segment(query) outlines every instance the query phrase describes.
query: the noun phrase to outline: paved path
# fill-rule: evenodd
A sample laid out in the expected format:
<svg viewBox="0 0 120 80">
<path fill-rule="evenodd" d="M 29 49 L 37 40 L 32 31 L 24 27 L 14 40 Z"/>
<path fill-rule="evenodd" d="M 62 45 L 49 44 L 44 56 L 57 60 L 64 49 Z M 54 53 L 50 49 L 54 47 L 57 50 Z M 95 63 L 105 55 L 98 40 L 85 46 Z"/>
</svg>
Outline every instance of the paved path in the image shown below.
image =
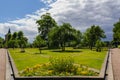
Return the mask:
<svg viewBox="0 0 120 80">
<path fill-rule="evenodd" d="M 5 80 L 6 78 L 6 50 L 4 49 L 0 49 L 0 80 Z"/>
<path fill-rule="evenodd" d="M 111 49 L 112 60 L 113 72 L 114 80 L 120 80 L 120 49 L 116 48 L 115 49 Z"/>
</svg>

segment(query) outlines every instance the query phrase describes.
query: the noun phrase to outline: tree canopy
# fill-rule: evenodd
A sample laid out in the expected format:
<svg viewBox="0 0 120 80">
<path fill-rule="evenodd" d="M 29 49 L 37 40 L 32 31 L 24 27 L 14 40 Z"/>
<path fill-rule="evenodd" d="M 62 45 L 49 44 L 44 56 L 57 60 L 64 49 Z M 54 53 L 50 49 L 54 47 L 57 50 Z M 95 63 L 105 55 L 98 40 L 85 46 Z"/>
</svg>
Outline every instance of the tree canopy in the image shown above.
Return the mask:
<svg viewBox="0 0 120 80">
<path fill-rule="evenodd" d="M 113 43 L 115 46 L 116 48 L 120 42 L 120 20 L 114 24 L 113 33 Z"/>
<path fill-rule="evenodd" d="M 106 37 L 104 31 L 98 26 L 93 25 L 93 26 L 90 27 L 92 28 L 88 28 L 84 34 L 84 39 L 85 41 L 83 42 L 88 42 L 86 44 L 90 47 L 91 51 L 93 46 L 94 47 L 96 43 L 97 40 L 101 40 L 101 38 L 105 38 Z"/>
<path fill-rule="evenodd" d="M 49 40 L 48 34 L 52 28 L 57 26 L 57 24 L 55 20 L 51 17 L 50 13 L 45 13 L 47 14 L 43 14 L 41 17 L 41 19 L 37 20 L 36 23 L 37 23 L 39 27 L 38 26 L 38 30 L 42 39 L 46 40 L 46 41 L 49 48 L 49 43 L 48 38 Z"/>
<path fill-rule="evenodd" d="M 45 45 L 45 40 L 42 39 L 40 35 L 36 36 L 36 37 L 33 43 L 35 46 L 39 48 L 41 54 L 41 47 Z"/>
<path fill-rule="evenodd" d="M 57 46 L 61 46 L 62 47 L 62 51 L 66 50 L 65 49 L 66 43 L 69 42 L 74 41 L 72 40 L 77 40 L 81 37 L 79 36 L 80 34 L 79 35 L 80 32 L 76 30 L 68 23 L 63 23 L 61 26 L 57 27 L 52 30 L 51 31 L 49 35 L 51 40 L 50 41 L 55 44 L 57 44 Z"/>
</svg>

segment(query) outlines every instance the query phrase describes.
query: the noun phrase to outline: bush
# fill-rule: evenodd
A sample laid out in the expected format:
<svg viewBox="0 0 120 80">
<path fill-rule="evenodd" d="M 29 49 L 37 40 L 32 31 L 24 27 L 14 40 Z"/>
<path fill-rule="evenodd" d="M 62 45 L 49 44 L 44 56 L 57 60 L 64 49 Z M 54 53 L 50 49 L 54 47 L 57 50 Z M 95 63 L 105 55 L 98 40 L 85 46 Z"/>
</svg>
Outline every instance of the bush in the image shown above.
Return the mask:
<svg viewBox="0 0 120 80">
<path fill-rule="evenodd" d="M 96 45 L 95 43 L 96 49 L 97 52 L 101 52 L 102 46 L 102 42 L 99 40 L 97 40 Z"/>
<path fill-rule="evenodd" d="M 118 48 L 120 48 L 120 45 L 118 45 Z"/>
<path fill-rule="evenodd" d="M 73 58 L 69 57 L 56 57 L 58 58 L 51 57 L 50 60 L 50 62 L 54 71 L 61 72 L 71 72 L 71 70 L 73 67 L 74 62 Z"/>
</svg>

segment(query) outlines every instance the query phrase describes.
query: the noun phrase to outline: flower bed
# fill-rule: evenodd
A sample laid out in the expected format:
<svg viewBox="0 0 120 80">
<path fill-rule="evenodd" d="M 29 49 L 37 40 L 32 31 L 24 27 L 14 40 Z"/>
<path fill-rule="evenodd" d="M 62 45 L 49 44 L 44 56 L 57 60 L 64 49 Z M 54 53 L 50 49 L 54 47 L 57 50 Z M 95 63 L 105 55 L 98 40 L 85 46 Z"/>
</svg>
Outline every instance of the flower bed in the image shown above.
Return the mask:
<svg viewBox="0 0 120 80">
<path fill-rule="evenodd" d="M 74 64 L 74 62 L 73 58 L 69 57 L 59 57 L 55 58 L 57 57 L 52 57 L 51 59 L 50 57 L 50 62 L 48 63 L 42 64 L 38 64 L 34 66 L 29 68 L 30 67 L 28 67 L 23 70 L 19 72 L 20 76 L 98 76 L 99 73 L 92 70 L 90 70 L 88 66 L 78 64 Z"/>
</svg>

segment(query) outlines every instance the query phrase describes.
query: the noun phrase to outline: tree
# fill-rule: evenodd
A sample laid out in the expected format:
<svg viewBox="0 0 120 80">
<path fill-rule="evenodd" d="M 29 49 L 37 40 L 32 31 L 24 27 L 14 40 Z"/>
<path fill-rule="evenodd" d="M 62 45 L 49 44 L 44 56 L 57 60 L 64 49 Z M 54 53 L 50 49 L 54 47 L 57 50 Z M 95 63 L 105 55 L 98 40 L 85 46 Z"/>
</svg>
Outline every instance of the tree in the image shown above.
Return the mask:
<svg viewBox="0 0 120 80">
<path fill-rule="evenodd" d="M 40 20 L 37 20 L 36 23 L 37 23 L 39 27 L 38 26 L 38 30 L 42 39 L 46 40 L 48 42 L 48 46 L 49 48 L 49 44 L 48 37 L 49 39 L 48 34 L 52 28 L 57 26 L 57 24 L 54 19 L 50 16 L 50 13 L 45 13 L 47 14 L 42 15 Z"/>
<path fill-rule="evenodd" d="M 75 46 L 73 47 L 77 48 L 80 48 L 81 46 L 82 34 L 80 31 L 81 30 L 74 30 L 74 35 L 75 37 L 73 42 L 76 44 L 74 44 Z"/>
<path fill-rule="evenodd" d="M 36 36 L 36 37 L 33 43 L 35 45 L 39 48 L 39 49 L 41 55 L 41 51 L 42 49 L 41 48 L 44 44 L 45 46 L 45 41 L 42 39 L 40 35 Z"/>
<path fill-rule="evenodd" d="M 117 47 L 119 42 L 120 42 L 120 20 L 114 24 L 113 33 L 113 40 L 115 47 Z"/>
<path fill-rule="evenodd" d="M 12 40 L 16 40 L 18 36 L 18 33 L 16 32 L 14 32 L 12 36 Z M 19 35 L 20 35 L 20 34 L 19 33 Z"/>
<path fill-rule="evenodd" d="M 52 48 L 59 48 L 60 43 L 59 40 L 58 35 L 59 37 L 59 27 L 55 27 L 49 32 L 48 37 L 49 35 L 49 44 L 51 45 L 48 45 Z"/>
<path fill-rule="evenodd" d="M 24 49 L 27 43 L 28 40 L 25 36 L 24 38 L 24 33 L 21 31 L 19 31 L 18 34 L 18 42 L 20 49 L 21 47 L 21 52 L 25 52 L 25 50 Z"/>
<path fill-rule="evenodd" d="M 18 34 L 18 39 L 19 39 L 23 38 L 24 34 L 22 31 L 19 31 Z"/>
<path fill-rule="evenodd" d="M 95 45 L 96 49 L 97 52 L 101 52 L 102 46 L 103 43 L 99 40 L 97 40 Z"/>
<path fill-rule="evenodd" d="M 11 39 L 10 44 L 13 44 L 11 45 L 13 49 L 18 46 L 18 33 L 16 32 L 14 32 L 12 36 L 12 41 Z"/>
<path fill-rule="evenodd" d="M 9 34 L 7 36 L 7 41 L 11 40 L 12 36 L 13 35 Z"/>
<path fill-rule="evenodd" d="M 4 39 L 0 37 L 0 48 L 4 47 L 3 46 Z"/>
<path fill-rule="evenodd" d="M 5 46 L 7 48 L 9 48 L 10 47 L 9 42 L 10 41 L 12 37 L 11 33 L 9 33 L 6 35 Z"/>
<path fill-rule="evenodd" d="M 13 48 L 14 49 L 16 45 L 17 45 L 15 40 L 10 40 L 8 43 L 8 47 L 11 48 Z"/>
<path fill-rule="evenodd" d="M 65 50 L 66 43 L 72 41 L 76 39 L 75 32 L 76 32 L 74 28 L 72 28 L 72 26 L 68 23 L 63 23 L 61 26 L 57 27 L 52 30 L 51 31 L 49 35 L 51 40 L 52 41 L 56 43 L 58 44 L 56 45 L 60 45 L 62 47 L 62 51 L 66 51 Z"/>
<path fill-rule="evenodd" d="M 94 47 L 97 40 L 101 40 L 101 38 L 105 38 L 106 37 L 104 31 L 98 26 L 93 25 L 93 26 L 90 27 L 92 28 L 88 28 L 84 34 L 84 40 L 88 41 L 87 42 L 87 44 L 90 48 L 92 51 L 92 47 Z"/>
</svg>

